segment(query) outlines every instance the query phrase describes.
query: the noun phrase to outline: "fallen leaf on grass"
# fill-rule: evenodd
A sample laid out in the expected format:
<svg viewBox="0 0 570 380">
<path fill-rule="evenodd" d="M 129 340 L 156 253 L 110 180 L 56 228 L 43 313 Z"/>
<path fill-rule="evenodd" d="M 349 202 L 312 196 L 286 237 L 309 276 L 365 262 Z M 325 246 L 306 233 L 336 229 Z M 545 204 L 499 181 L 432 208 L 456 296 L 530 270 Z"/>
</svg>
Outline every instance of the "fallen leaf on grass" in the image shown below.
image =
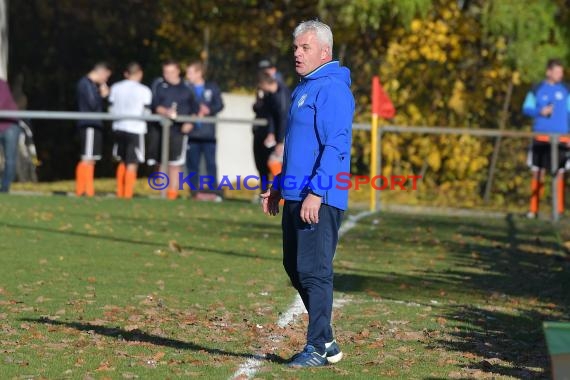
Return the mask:
<svg viewBox="0 0 570 380">
<path fill-rule="evenodd" d="M 99 366 L 96 370 L 97 371 L 110 371 L 114 369 L 110 366 L 109 362 L 103 361 L 105 362 L 101 362 Z"/>
<path fill-rule="evenodd" d="M 425 339 L 425 334 L 422 332 L 410 331 L 406 331 L 408 332 L 403 332 L 396 335 L 396 339 L 398 339 L 404 341 L 421 341 Z"/>
<path fill-rule="evenodd" d="M 170 250 L 174 252 L 181 253 L 182 251 L 182 247 L 174 240 L 170 240 L 168 244 Z"/>
</svg>

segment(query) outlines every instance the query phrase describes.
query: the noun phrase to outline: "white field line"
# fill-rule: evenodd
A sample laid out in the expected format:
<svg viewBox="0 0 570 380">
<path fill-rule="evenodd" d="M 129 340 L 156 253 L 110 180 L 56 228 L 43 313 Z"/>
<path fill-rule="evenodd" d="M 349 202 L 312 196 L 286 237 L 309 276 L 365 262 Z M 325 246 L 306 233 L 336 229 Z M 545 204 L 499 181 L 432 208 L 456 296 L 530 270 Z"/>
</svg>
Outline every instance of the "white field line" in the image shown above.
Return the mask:
<svg viewBox="0 0 570 380">
<path fill-rule="evenodd" d="M 265 358 L 260 355 L 256 355 L 246 360 L 230 378 L 231 379 L 252 379 L 262 366 Z M 298 294 L 292 303 L 289 307 L 280 317 L 277 323 L 279 327 L 283 328 L 291 323 L 295 322 L 299 315 L 300 315 L 306 311 L 300 296 Z M 365 211 L 353 216 L 349 216 L 344 222 L 339 230 L 339 240 L 345 234 L 357 225 L 358 221 L 374 213 L 373 212 Z M 340 301 L 335 305 L 339 307 L 347 302 L 339 300 Z"/>
</svg>

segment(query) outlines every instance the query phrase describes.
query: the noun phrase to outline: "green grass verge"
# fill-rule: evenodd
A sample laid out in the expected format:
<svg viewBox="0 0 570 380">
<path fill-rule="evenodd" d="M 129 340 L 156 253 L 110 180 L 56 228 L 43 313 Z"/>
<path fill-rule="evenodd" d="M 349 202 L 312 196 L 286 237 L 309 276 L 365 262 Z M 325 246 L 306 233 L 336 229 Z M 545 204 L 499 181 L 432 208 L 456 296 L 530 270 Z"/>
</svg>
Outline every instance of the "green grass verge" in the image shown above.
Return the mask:
<svg viewBox="0 0 570 380">
<path fill-rule="evenodd" d="M 276 361 L 267 361 L 257 374 L 258 378 L 395 378 L 417 379 L 440 378 L 547 378 L 549 364 L 541 329 L 541 321 L 568 319 L 568 264 L 561 258 L 563 240 L 548 223 L 515 219 L 489 220 L 385 214 L 364 219 L 342 239 L 336 259 L 336 297 L 344 305 L 335 310 L 336 332 L 347 358 L 336 366 L 306 371 L 289 371 L 279 361 L 302 347 L 306 318 L 283 330 L 276 325 L 280 313 L 286 310 L 294 295 L 281 266 L 280 219 L 264 217 L 256 207 L 246 202 L 232 201 L 219 204 L 184 201 L 171 202 L 149 199 L 120 200 L 33 196 L 1 196 L 0 247 L 0 369 L 3 378 L 228 378 L 251 354 L 274 353 Z"/>
</svg>

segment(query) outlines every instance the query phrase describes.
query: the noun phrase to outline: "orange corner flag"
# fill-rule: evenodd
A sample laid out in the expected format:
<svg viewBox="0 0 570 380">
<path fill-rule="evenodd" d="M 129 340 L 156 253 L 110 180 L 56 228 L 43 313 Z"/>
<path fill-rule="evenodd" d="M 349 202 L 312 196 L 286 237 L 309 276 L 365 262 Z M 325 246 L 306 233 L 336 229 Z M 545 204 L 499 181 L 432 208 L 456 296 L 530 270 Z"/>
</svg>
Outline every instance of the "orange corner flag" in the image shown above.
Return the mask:
<svg viewBox="0 0 570 380">
<path fill-rule="evenodd" d="M 378 76 L 374 76 L 372 82 L 372 113 L 376 115 L 385 119 L 390 119 L 394 117 L 396 112 L 395 108 L 391 100 L 382 87 Z"/>
</svg>

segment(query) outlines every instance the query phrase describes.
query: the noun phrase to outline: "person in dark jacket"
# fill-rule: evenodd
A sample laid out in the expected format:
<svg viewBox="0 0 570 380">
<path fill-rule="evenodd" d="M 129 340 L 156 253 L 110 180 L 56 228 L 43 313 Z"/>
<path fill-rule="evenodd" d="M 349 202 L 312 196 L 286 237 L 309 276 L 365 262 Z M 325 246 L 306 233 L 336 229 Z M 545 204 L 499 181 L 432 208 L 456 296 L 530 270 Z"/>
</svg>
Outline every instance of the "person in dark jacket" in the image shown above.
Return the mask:
<svg viewBox="0 0 570 380">
<path fill-rule="evenodd" d="M 281 72 L 277 68 L 275 64 L 272 60 L 268 59 L 264 59 L 258 62 L 258 68 L 260 72 L 265 73 L 276 79 L 280 86 L 286 89 L 290 94 L 290 89 L 286 86 L 285 81 Z"/>
<path fill-rule="evenodd" d="M 199 167 L 201 157 L 204 157 L 206 166 L 206 174 L 213 179 L 213 187 L 217 187 L 216 142 L 216 123 L 197 123 L 196 128 L 189 133 L 189 142 L 187 150 L 187 168 L 190 173 L 198 173 L 190 178 L 191 183 L 194 189 L 191 188 L 191 195 L 197 195 L 200 193 L 195 189 L 202 190 L 209 190 L 207 189 L 199 189 Z M 202 61 L 193 61 L 186 67 L 186 83 L 193 92 L 199 104 L 199 109 L 198 116 L 203 117 L 214 117 L 223 110 L 224 106 L 220 90 L 217 84 L 211 81 L 206 81 L 205 76 L 206 72 L 205 67 Z M 212 199 L 221 200 L 220 193 Z M 212 188 L 212 194 L 217 193 Z"/>
<path fill-rule="evenodd" d="M 266 72 L 261 72 L 259 76 L 258 86 L 267 96 L 268 117 L 267 136 L 264 141 L 265 146 L 275 146 L 268 159 L 267 164 L 272 175 L 276 175 L 280 173 L 283 154 L 283 144 L 287 122 L 290 104 L 290 93 L 288 88 L 282 84 L 273 76 Z"/>
<path fill-rule="evenodd" d="M 103 124 L 102 120 L 79 120 L 77 124 L 79 131 L 81 143 L 81 157 L 76 169 L 76 195 L 80 196 L 84 195 L 89 196 L 94 196 L 94 172 L 95 162 L 101 159 L 103 148 Z M 104 100 L 109 94 L 109 89 L 107 82 L 111 74 L 110 68 L 105 62 L 96 63 L 88 74 L 80 79 L 77 84 L 77 96 L 78 110 L 81 112 L 104 112 Z"/>
<path fill-rule="evenodd" d="M 153 97 L 152 102 L 152 109 L 156 113 L 174 120 L 180 115 L 196 115 L 199 111 L 199 105 L 193 93 L 183 81 L 180 75 L 181 71 L 178 62 L 171 60 L 163 62 L 162 69 L 163 73 L 162 80 L 157 81 L 153 84 L 152 93 Z M 170 179 L 169 187 L 167 193 L 168 199 L 173 200 L 177 199 L 179 187 L 179 174 L 183 169 L 186 163 L 186 151 L 188 139 L 188 134 L 194 129 L 194 125 L 191 123 L 174 122 L 170 129 L 169 158 L 168 164 L 169 170 L 168 175 Z M 160 157 L 160 151 L 158 151 L 158 157 Z M 160 140 L 157 145 L 160 146 Z"/>
<path fill-rule="evenodd" d="M 0 119 L 0 142 L 2 145 L 4 152 L 4 159 L 5 165 L 1 183 L 0 192 L 9 192 L 11 184 L 15 176 L 19 137 L 21 129 L 20 128 L 17 120 L 5 119 Z M 16 111 L 18 108 L 14 100 L 8 84 L 5 80 L 0 80 L 0 110 L 11 110 Z"/>
<path fill-rule="evenodd" d="M 267 126 L 254 126 L 252 130 L 253 132 L 253 150 L 255 163 L 260 179 L 260 187 L 261 193 L 265 192 L 268 188 L 268 177 L 270 173 L 268 166 L 269 159 L 276 147 L 277 143 L 275 133 L 274 116 L 276 107 L 273 98 L 274 94 L 261 88 L 261 78 L 272 78 L 276 80 L 280 89 L 282 94 L 289 93 L 289 90 L 285 84 L 282 75 L 277 70 L 275 65 L 269 60 L 266 59 L 259 62 L 258 67 L 258 78 L 256 99 L 253 106 L 253 110 L 257 119 L 265 119 L 269 122 Z M 282 150 L 282 145 L 276 149 Z"/>
</svg>

